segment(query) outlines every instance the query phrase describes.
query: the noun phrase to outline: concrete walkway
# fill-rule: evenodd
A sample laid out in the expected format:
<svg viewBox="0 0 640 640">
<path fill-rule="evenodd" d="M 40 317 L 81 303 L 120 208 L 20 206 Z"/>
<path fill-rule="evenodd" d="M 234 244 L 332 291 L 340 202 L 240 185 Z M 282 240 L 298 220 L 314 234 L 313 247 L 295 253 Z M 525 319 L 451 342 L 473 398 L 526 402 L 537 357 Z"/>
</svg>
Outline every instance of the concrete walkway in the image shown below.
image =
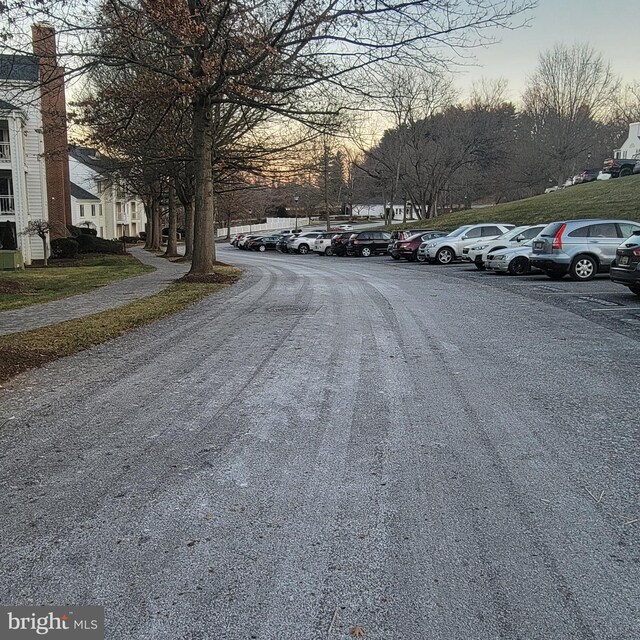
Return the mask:
<svg viewBox="0 0 640 640">
<path fill-rule="evenodd" d="M 189 263 L 175 263 L 150 253 L 139 247 L 135 247 L 128 250 L 141 262 L 155 267 L 156 271 L 114 282 L 86 293 L 46 303 L 36 304 L 15 310 L 0 312 L 0 336 L 39 328 L 105 311 L 157 293 L 164 289 L 168 284 L 187 273 L 190 267 Z"/>
</svg>

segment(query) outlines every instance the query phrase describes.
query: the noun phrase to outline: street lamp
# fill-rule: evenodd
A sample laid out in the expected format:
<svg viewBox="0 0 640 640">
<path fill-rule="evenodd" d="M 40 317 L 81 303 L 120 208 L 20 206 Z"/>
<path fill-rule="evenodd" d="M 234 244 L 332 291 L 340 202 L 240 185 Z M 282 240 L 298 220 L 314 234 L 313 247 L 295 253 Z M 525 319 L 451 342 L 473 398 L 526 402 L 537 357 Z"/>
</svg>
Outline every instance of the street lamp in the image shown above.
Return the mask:
<svg viewBox="0 0 640 640">
<path fill-rule="evenodd" d="M 295 223 L 295 228 L 297 231 L 298 227 L 298 206 L 299 196 L 298 194 L 294 194 L 293 199 L 294 199 L 296 215 L 295 218 L 296 222 Z"/>
</svg>

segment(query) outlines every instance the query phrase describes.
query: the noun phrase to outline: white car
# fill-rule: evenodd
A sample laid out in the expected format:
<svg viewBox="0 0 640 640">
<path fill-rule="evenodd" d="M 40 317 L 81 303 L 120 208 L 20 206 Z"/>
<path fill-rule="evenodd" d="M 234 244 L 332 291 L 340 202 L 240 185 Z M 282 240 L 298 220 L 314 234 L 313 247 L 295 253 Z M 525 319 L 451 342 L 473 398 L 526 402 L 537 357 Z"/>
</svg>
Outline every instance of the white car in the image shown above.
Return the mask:
<svg viewBox="0 0 640 640">
<path fill-rule="evenodd" d="M 487 255 L 486 268 L 493 271 L 507 273 L 511 275 L 526 275 L 530 273 L 532 269 L 529 258 L 531 252 L 533 240 L 530 240 L 517 247 L 500 249 Z"/>
<path fill-rule="evenodd" d="M 342 230 L 344 231 L 348 231 L 353 230 L 354 226 L 350 224 L 341 224 L 343 225 L 338 225 L 338 227 L 337 228 Z"/>
<path fill-rule="evenodd" d="M 470 246 L 463 249 L 463 259 L 473 262 L 479 270 L 484 270 L 486 255 L 498 249 L 516 247 L 522 243 L 532 239 L 538 235 L 544 228 L 545 224 L 531 225 L 520 226 L 510 230 L 494 240 L 481 242 Z"/>
<path fill-rule="evenodd" d="M 303 254 L 307 254 L 311 249 L 312 245 L 314 245 L 315 241 L 323 232 L 317 231 L 311 231 L 307 232 L 304 232 L 296 236 L 292 236 L 287 242 L 287 249 L 291 254 L 291 252 Z"/>
<path fill-rule="evenodd" d="M 312 250 L 320 255 L 325 255 L 329 256 L 333 255 L 332 244 L 332 239 L 341 232 L 332 231 L 334 232 L 326 232 L 322 233 L 316 238 L 314 243 L 311 248 Z"/>
<path fill-rule="evenodd" d="M 443 265 L 449 264 L 453 261 L 462 257 L 464 248 L 477 243 L 481 240 L 493 240 L 514 227 L 514 225 L 507 224 L 483 223 L 472 225 L 465 225 L 457 229 L 446 236 L 436 239 L 427 243 L 423 251 L 427 261 Z"/>
</svg>

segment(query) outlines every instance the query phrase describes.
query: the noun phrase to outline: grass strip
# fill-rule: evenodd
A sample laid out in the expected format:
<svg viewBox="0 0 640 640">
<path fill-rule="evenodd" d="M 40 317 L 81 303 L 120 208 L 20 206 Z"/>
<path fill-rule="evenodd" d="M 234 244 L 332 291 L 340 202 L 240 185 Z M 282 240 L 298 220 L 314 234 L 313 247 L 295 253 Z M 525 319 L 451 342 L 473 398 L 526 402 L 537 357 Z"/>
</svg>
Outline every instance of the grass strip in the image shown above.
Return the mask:
<svg viewBox="0 0 640 640">
<path fill-rule="evenodd" d="M 183 310 L 211 295 L 227 287 L 238 279 L 241 270 L 229 267 L 216 269 L 217 282 L 195 283 L 177 281 L 159 293 L 104 312 L 38 329 L 0 337 L 0 382 L 4 382 L 17 374 L 109 341 L 136 329 Z"/>
<path fill-rule="evenodd" d="M 0 271 L 0 311 L 4 311 L 55 300 L 87 292 L 119 280 L 155 271 L 155 267 L 143 264 L 132 255 L 114 255 L 83 258 L 72 260 L 52 260 L 49 267 L 29 267 L 19 272 Z"/>
</svg>

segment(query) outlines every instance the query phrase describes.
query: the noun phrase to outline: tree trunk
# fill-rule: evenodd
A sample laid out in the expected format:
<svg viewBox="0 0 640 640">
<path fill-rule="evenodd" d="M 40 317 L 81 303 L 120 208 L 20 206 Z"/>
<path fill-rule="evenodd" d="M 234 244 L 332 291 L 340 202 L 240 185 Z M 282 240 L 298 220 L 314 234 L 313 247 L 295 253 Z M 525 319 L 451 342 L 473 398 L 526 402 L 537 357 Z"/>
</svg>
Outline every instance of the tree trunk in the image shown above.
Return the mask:
<svg viewBox="0 0 640 640">
<path fill-rule="evenodd" d="M 167 247 L 165 253 L 165 257 L 178 257 L 177 242 L 177 213 L 175 203 L 175 190 L 173 184 L 170 184 L 168 188 L 168 234 Z"/>
<path fill-rule="evenodd" d="M 193 141 L 195 172 L 195 202 L 193 256 L 190 274 L 206 275 L 213 273 L 216 259 L 215 250 L 215 217 L 213 186 L 212 153 L 212 118 L 210 102 L 207 96 L 200 95 L 195 98 L 193 105 Z"/>
<path fill-rule="evenodd" d="M 195 202 L 192 197 L 191 200 L 184 204 L 185 228 L 185 258 L 191 261 L 193 254 L 194 230 L 194 214 Z"/>
<path fill-rule="evenodd" d="M 154 199 L 150 198 L 145 201 L 146 220 L 145 227 L 145 240 L 144 249 L 150 252 L 152 243 L 152 218 L 153 200 Z"/>
<path fill-rule="evenodd" d="M 43 255 L 44 259 L 43 263 L 44 267 L 48 266 L 47 244 L 47 239 L 45 234 L 44 236 L 41 236 L 41 237 L 43 244 Z"/>
</svg>

